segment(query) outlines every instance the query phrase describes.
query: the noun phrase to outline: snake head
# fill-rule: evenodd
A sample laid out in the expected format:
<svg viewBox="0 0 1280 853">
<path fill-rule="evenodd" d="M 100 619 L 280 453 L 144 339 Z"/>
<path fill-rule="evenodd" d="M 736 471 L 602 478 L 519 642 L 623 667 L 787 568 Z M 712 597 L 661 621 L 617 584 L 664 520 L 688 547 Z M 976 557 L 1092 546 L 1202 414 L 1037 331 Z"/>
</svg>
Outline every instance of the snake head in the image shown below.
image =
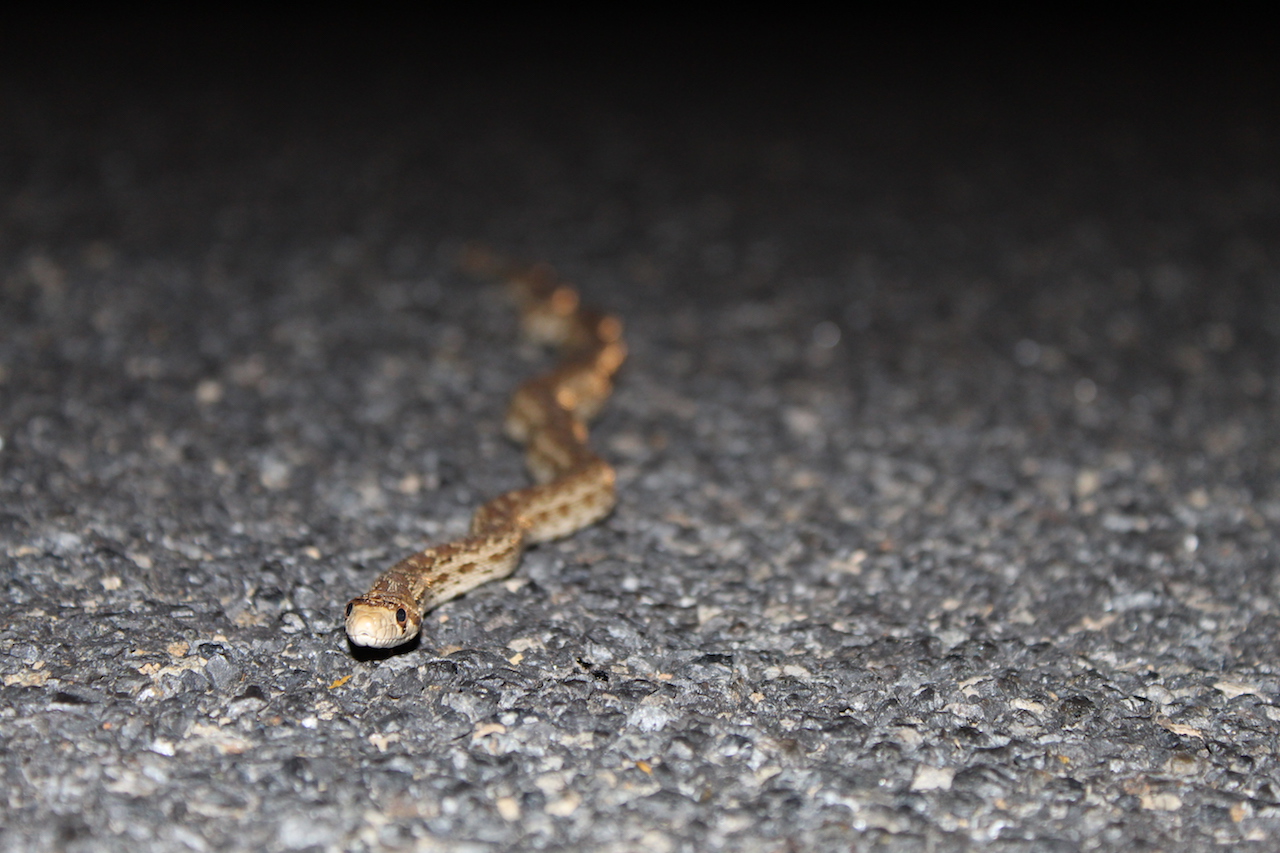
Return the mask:
<svg viewBox="0 0 1280 853">
<path fill-rule="evenodd" d="M 391 648 L 412 640 L 419 632 L 421 625 L 421 614 L 411 604 L 393 599 L 373 598 L 369 596 L 362 596 L 349 602 L 346 608 L 345 627 L 350 641 L 355 645 L 374 648 Z"/>
</svg>

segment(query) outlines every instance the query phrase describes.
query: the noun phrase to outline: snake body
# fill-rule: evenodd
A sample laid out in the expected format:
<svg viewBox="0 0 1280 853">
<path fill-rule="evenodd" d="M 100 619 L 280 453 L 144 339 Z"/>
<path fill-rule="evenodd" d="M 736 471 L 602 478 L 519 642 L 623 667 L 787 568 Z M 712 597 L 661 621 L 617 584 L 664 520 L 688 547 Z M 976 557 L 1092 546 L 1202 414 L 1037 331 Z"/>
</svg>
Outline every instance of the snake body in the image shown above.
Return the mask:
<svg viewBox="0 0 1280 853">
<path fill-rule="evenodd" d="M 615 471 L 588 446 L 586 423 L 599 412 L 612 390 L 612 377 L 627 356 L 619 319 L 581 307 L 577 292 L 544 265 L 503 271 L 488 255 L 473 252 L 464 262 L 473 272 L 500 273 L 518 304 L 524 333 L 536 342 L 558 346 L 564 354 L 553 370 L 523 383 L 513 395 L 504 424 L 509 437 L 525 446 L 526 464 L 536 485 L 502 494 L 481 506 L 473 515 L 467 537 L 428 548 L 403 559 L 379 576 L 368 592 L 348 602 L 345 612 L 345 629 L 353 645 L 388 649 L 415 638 L 427 611 L 482 584 L 513 573 L 526 546 L 567 536 L 607 516 L 615 504 Z"/>
</svg>

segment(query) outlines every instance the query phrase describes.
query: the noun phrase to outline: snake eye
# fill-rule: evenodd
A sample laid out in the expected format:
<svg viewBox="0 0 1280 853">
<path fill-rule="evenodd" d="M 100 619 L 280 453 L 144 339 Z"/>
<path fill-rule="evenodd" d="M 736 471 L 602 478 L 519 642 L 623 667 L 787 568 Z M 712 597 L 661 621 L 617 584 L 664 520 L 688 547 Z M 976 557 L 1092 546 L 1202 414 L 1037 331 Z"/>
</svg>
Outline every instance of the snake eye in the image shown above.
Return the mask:
<svg viewBox="0 0 1280 853">
<path fill-rule="evenodd" d="M 407 618 L 407 614 L 405 608 L 399 608 L 396 612 L 396 620 L 401 626 L 405 625 Z"/>
<path fill-rule="evenodd" d="M 345 616 L 349 618 L 353 610 L 353 603 L 347 603 L 345 610 Z"/>
</svg>

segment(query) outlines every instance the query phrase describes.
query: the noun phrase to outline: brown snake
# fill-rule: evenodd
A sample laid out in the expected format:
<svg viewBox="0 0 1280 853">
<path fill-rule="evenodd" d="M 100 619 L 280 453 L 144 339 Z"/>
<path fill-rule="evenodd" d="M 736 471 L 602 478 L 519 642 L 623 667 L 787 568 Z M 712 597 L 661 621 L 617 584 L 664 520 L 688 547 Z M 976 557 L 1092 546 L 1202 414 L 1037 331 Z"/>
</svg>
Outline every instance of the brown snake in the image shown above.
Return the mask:
<svg viewBox="0 0 1280 853">
<path fill-rule="evenodd" d="M 536 485 L 500 495 L 481 506 L 473 515 L 468 536 L 420 551 L 398 562 L 379 577 L 368 592 L 348 602 L 345 612 L 345 629 L 353 645 L 380 648 L 394 647 L 415 638 L 427 611 L 486 582 L 506 577 L 515 570 L 525 546 L 566 536 L 607 516 L 615 504 L 615 470 L 589 448 L 586 423 L 599 412 L 612 390 L 612 377 L 627 356 L 619 319 L 580 307 L 578 293 L 544 265 L 507 271 L 480 249 L 464 256 L 463 266 L 473 272 L 504 277 L 519 307 L 524 334 L 540 343 L 559 346 L 564 355 L 553 370 L 523 383 L 513 395 L 504 424 L 509 437 L 525 445 L 526 463 Z"/>
</svg>

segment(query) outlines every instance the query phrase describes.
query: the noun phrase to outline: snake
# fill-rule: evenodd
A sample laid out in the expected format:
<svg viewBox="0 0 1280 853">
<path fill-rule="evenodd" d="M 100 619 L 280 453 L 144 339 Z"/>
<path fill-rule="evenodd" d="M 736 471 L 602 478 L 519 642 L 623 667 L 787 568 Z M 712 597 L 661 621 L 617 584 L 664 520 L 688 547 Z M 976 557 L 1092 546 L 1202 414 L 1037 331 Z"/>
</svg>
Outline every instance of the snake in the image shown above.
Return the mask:
<svg viewBox="0 0 1280 853">
<path fill-rule="evenodd" d="M 612 392 L 613 377 L 627 356 L 620 319 L 582 306 L 578 291 L 547 265 L 510 266 L 480 248 L 464 252 L 462 267 L 473 274 L 502 279 L 518 307 L 523 334 L 536 343 L 559 348 L 560 358 L 551 370 L 523 382 L 512 395 L 503 424 L 507 436 L 524 447 L 526 466 L 535 485 L 506 492 L 481 505 L 474 513 L 466 536 L 427 548 L 402 559 L 381 574 L 366 593 L 351 600 L 345 607 L 345 631 L 353 646 L 385 649 L 403 645 L 418 636 L 427 611 L 484 584 L 513 574 L 527 546 L 566 537 L 605 518 L 616 504 L 616 470 L 589 447 L 587 423 L 599 413 Z"/>
</svg>

